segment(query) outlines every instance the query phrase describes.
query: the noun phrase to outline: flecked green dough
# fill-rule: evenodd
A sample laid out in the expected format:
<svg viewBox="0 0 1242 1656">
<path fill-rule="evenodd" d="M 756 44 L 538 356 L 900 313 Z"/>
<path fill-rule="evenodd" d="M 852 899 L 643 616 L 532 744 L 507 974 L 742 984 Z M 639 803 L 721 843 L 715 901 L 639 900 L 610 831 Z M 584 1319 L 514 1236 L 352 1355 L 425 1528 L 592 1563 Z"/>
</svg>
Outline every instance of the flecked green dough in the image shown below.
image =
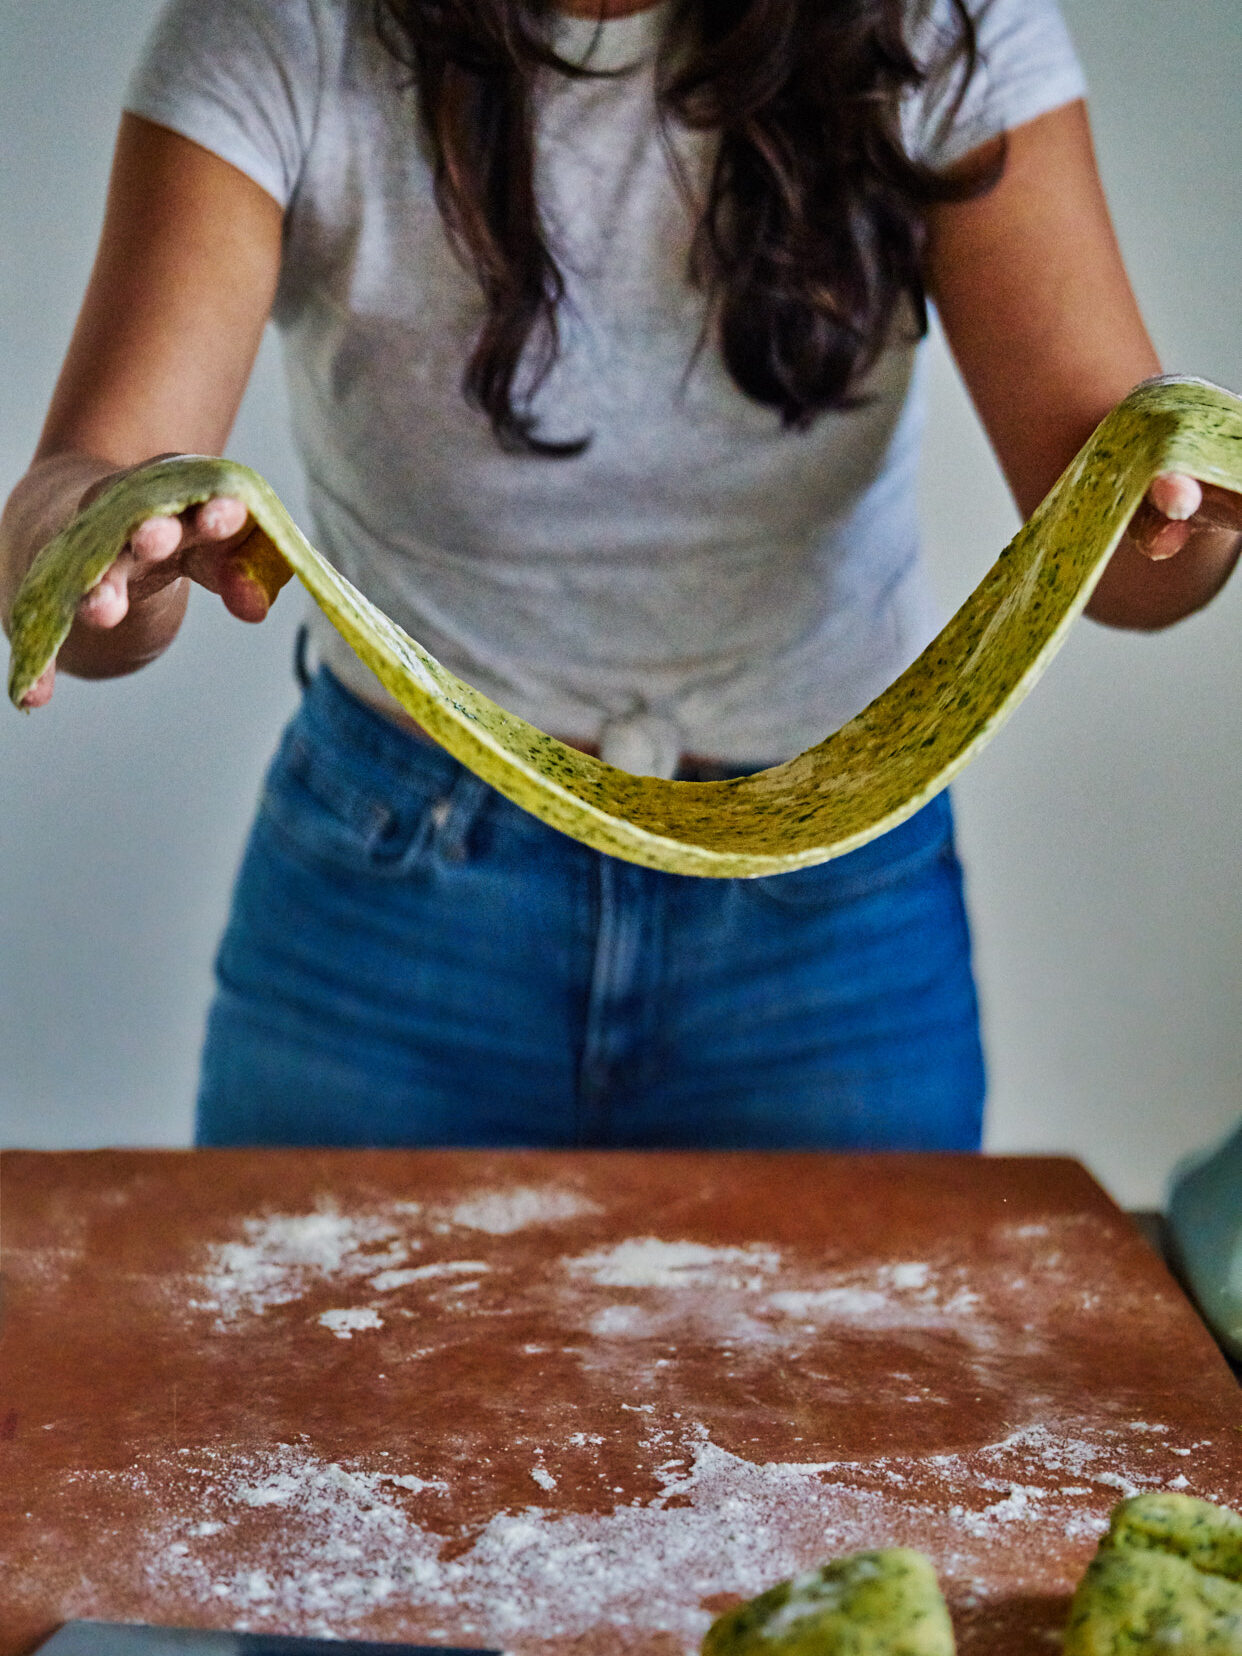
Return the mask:
<svg viewBox="0 0 1242 1656">
<path fill-rule="evenodd" d="M 566 746 L 495 704 L 444 668 L 356 590 L 307 542 L 269 485 L 250 469 L 222 459 L 178 458 L 144 467 L 109 489 L 39 554 L 18 594 L 13 614 L 9 695 L 18 705 L 56 655 L 81 596 L 95 586 L 138 523 L 150 515 L 175 514 L 218 493 L 239 497 L 342 635 L 407 711 L 467 767 L 546 823 L 602 851 L 656 869 L 712 876 L 765 876 L 831 859 L 898 825 L 949 783 L 1032 688 L 1083 607 L 1154 475 L 1174 469 L 1229 489 L 1242 490 L 1242 400 L 1201 380 L 1167 378 L 1148 382 L 1125 399 L 1104 421 L 965 604 L 911 667 L 857 717 L 798 758 L 752 776 L 720 782 L 689 783 L 634 776 Z"/>
<path fill-rule="evenodd" d="M 1064 1656 L 1242 1656 L 1242 1517 L 1229 1509 L 1176 1493 L 1148 1493 L 1123 1502 L 1112 1513 L 1110 1526 L 1073 1599 L 1063 1647 Z"/>
<path fill-rule="evenodd" d="M 930 1561 L 922 1554 L 905 1548 L 862 1552 L 832 1562 L 776 1586 L 714 1621 L 703 1641 L 702 1656 L 953 1656 L 955 1646 L 950 1618 Z"/>
</svg>

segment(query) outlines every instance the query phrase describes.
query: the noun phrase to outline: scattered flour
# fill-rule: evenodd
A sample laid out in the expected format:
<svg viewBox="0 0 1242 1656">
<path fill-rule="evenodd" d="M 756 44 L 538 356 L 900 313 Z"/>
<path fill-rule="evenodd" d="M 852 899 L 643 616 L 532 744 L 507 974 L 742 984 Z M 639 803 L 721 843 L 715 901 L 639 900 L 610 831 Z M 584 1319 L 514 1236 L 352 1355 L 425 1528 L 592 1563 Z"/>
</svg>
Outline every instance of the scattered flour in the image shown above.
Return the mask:
<svg viewBox="0 0 1242 1656">
<path fill-rule="evenodd" d="M 498 1236 L 509 1235 L 530 1227 L 556 1224 L 598 1213 L 598 1204 L 572 1191 L 546 1187 L 517 1187 L 509 1189 L 487 1192 L 459 1203 L 450 1210 L 447 1218 L 459 1227 Z"/>
<path fill-rule="evenodd" d="M 582 1304 L 583 1327 L 599 1341 L 652 1341 L 688 1335 L 715 1343 L 725 1357 L 739 1351 L 768 1362 L 777 1348 L 792 1356 L 835 1329 L 945 1333 L 982 1352 L 996 1346 L 998 1329 L 959 1265 L 938 1266 L 929 1261 L 810 1267 L 763 1245 L 714 1247 L 694 1241 L 636 1237 L 562 1261 L 567 1278 L 588 1296 Z M 601 1303 L 591 1289 L 635 1291 L 635 1298 Z"/>
<path fill-rule="evenodd" d="M 327 1310 L 320 1314 L 318 1322 L 339 1338 L 350 1339 L 355 1332 L 383 1327 L 382 1319 L 373 1308 L 344 1308 Z"/>
<path fill-rule="evenodd" d="M 487 1273 L 492 1268 L 484 1261 L 447 1261 L 419 1267 L 384 1271 L 369 1280 L 369 1287 L 384 1293 L 421 1282 L 464 1275 Z"/>
<path fill-rule="evenodd" d="M 645 1336 L 649 1326 L 649 1315 L 645 1308 L 627 1303 L 606 1305 L 590 1319 L 588 1325 L 589 1332 L 598 1338 L 608 1339 Z"/>
<path fill-rule="evenodd" d="M 245 1504 L 252 1507 L 275 1506 L 287 1506 L 299 1492 L 298 1480 L 288 1472 L 276 1474 L 265 1483 L 239 1489 L 238 1498 Z M 223 1526 L 215 1523 L 211 1533 L 217 1533 Z M 194 1533 L 204 1533 L 200 1524 Z"/>
<path fill-rule="evenodd" d="M 945 1332 L 982 1351 L 996 1344 L 996 1328 L 960 1268 L 919 1259 L 844 1268 L 800 1266 L 766 1245 L 724 1246 L 647 1236 L 627 1238 L 603 1248 L 549 1263 L 566 1316 L 600 1343 L 671 1339 L 680 1331 L 758 1356 L 779 1347 L 792 1356 L 836 1327 Z M 495 1278 L 491 1314 L 520 1294 L 504 1258 L 426 1260 L 427 1243 L 455 1227 L 502 1239 L 528 1227 L 557 1224 L 598 1211 L 586 1198 L 562 1188 L 528 1186 L 486 1191 L 441 1209 L 400 1202 L 369 1213 L 344 1214 L 329 1206 L 305 1214 L 271 1214 L 243 1221 L 243 1240 L 214 1244 L 187 1297 L 189 1310 L 213 1312 L 218 1330 L 330 1289 L 339 1305 L 313 1315 L 340 1338 L 383 1325 L 373 1304 L 350 1305 L 347 1290 L 387 1295 L 428 1285 L 448 1287 L 459 1297 Z M 638 1296 L 619 1301 L 610 1298 L 618 1289 Z"/>
<path fill-rule="evenodd" d="M 667 1241 L 652 1237 L 633 1239 L 564 1262 L 569 1273 L 586 1277 L 603 1287 L 694 1289 L 707 1286 L 758 1291 L 766 1285 L 766 1277 L 780 1268 L 781 1256 L 775 1250 L 756 1245 L 714 1247 L 691 1241 Z"/>
<path fill-rule="evenodd" d="M 448 1494 L 448 1485 L 442 1480 L 426 1480 L 412 1474 L 378 1474 L 378 1481 L 390 1484 L 414 1492 L 433 1490 L 438 1493 Z"/>
<path fill-rule="evenodd" d="M 951 1307 L 942 1307 L 932 1293 L 924 1296 L 895 1295 L 881 1287 L 854 1286 L 802 1291 L 785 1291 L 773 1293 L 767 1303 L 772 1310 L 798 1320 L 816 1322 L 863 1321 L 876 1328 L 929 1320 L 938 1322 Z M 925 1314 L 919 1315 L 920 1306 Z"/>
<path fill-rule="evenodd" d="M 124 1483 L 140 1501 L 146 1527 L 135 1550 L 150 1583 L 167 1603 L 223 1605 L 238 1630 L 295 1629 L 319 1636 L 345 1637 L 386 1608 L 415 1629 L 435 1627 L 518 1653 L 607 1626 L 668 1635 L 687 1653 L 696 1647 L 711 1618 L 703 1603 L 723 1593 L 749 1595 L 838 1553 L 884 1544 L 920 1546 L 935 1558 L 950 1595 L 979 1595 L 982 1559 L 991 1556 L 987 1592 L 1000 1594 L 1038 1579 L 1042 1536 L 1078 1536 L 1087 1547 L 1103 1529 L 1098 1488 L 1116 1479 L 1138 1486 L 1143 1477 L 1118 1458 L 1125 1449 L 1035 1425 L 977 1451 L 936 1457 L 941 1485 L 952 1501 L 935 1506 L 908 1493 L 920 1467 L 919 1457 L 890 1456 L 854 1462 L 753 1462 L 714 1443 L 703 1426 L 667 1420 L 653 1429 L 650 1452 L 678 1451 L 651 1465 L 658 1492 L 590 1515 L 534 1505 L 498 1513 L 450 1549 L 434 1527 L 434 1510 L 406 1503 L 449 1493 L 445 1482 L 323 1461 L 302 1444 L 283 1444 L 263 1452 L 194 1451 L 187 1461 L 150 1457 L 128 1472 L 83 1474 L 94 1485 Z M 529 1475 L 540 1489 L 554 1496 L 559 1480 L 541 1457 Z M 1059 1481 L 1066 1467 L 1084 1468 L 1089 1482 L 1067 1491 Z M 988 1549 L 1000 1540 L 1013 1566 L 1008 1581 Z M 278 1530 L 245 1528 L 255 1522 L 279 1525 Z"/>
<path fill-rule="evenodd" d="M 243 1221 L 244 1240 L 213 1245 L 189 1308 L 216 1311 L 218 1327 L 296 1301 L 323 1283 L 341 1284 L 376 1274 L 377 1268 L 401 1266 L 423 1244 L 413 1224 L 421 1210 L 417 1203 L 397 1203 L 378 1215 L 348 1215 L 328 1207 L 306 1214 L 272 1214 Z"/>
<path fill-rule="evenodd" d="M 931 1273 L 931 1265 L 925 1262 L 903 1262 L 882 1268 L 882 1275 L 897 1289 L 918 1289 L 927 1287 Z"/>
<path fill-rule="evenodd" d="M 364 1278 L 377 1292 L 391 1292 L 423 1280 L 460 1273 L 484 1273 L 490 1268 L 485 1261 L 451 1261 L 411 1267 L 410 1255 L 424 1248 L 426 1237 L 456 1227 L 502 1237 L 532 1226 L 558 1224 L 599 1211 L 589 1199 L 563 1188 L 530 1186 L 484 1192 L 451 1206 L 442 1216 L 416 1202 L 395 1202 L 370 1213 L 345 1214 L 328 1204 L 308 1214 L 268 1214 L 243 1221 L 243 1239 L 213 1245 L 189 1301 L 190 1309 L 215 1311 L 219 1327 L 298 1301 L 323 1284 L 343 1285 Z"/>
</svg>

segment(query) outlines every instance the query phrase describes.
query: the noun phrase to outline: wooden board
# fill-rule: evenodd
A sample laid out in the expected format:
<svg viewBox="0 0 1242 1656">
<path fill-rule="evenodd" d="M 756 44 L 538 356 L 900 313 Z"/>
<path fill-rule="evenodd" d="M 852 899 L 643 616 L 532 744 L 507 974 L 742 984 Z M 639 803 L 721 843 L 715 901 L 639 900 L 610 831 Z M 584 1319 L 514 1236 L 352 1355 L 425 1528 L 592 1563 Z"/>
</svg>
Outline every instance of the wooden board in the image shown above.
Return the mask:
<svg viewBox="0 0 1242 1656">
<path fill-rule="evenodd" d="M 1170 1486 L 1235 1505 L 1242 1501 L 1242 1394 L 1173 1282 L 1130 1223 L 1076 1164 L 1061 1159 L 884 1156 L 272 1152 L 9 1154 L 0 1159 L 0 1656 L 18 1656 L 69 1617 L 501 1647 L 520 1656 L 676 1656 L 695 1649 L 712 1613 L 797 1569 L 862 1546 L 912 1544 L 936 1560 L 967 1656 L 1045 1656 L 1112 1504 L 1131 1490 Z"/>
</svg>

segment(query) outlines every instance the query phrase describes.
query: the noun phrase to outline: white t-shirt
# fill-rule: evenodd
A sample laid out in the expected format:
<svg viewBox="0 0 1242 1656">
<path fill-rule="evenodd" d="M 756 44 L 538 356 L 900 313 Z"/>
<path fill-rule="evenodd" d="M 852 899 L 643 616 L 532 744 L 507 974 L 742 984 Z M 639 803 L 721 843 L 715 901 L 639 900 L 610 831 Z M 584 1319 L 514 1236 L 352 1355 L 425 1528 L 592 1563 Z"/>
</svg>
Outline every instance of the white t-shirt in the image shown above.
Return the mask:
<svg viewBox="0 0 1242 1656">
<path fill-rule="evenodd" d="M 170 0 L 132 81 L 126 107 L 201 144 L 255 179 L 286 208 L 286 248 L 274 315 L 283 337 L 297 443 L 307 471 L 314 542 L 347 577 L 445 664 L 506 707 L 563 738 L 594 743 L 624 768 L 669 774 L 679 750 L 739 764 L 778 761 L 821 739 L 862 708 L 915 657 L 939 624 L 919 553 L 914 494 L 922 410 L 915 345 L 899 338 L 881 356 L 861 405 L 794 432 L 736 388 L 714 349 L 698 351 L 704 299 L 685 279 L 692 218 L 672 174 L 657 120 L 652 72 L 666 5 L 600 25 L 564 17 L 556 41 L 564 55 L 632 72 L 605 80 L 545 74 L 538 95 L 536 190 L 566 284 L 559 360 L 534 402 L 541 437 L 592 439 L 580 458 L 559 460 L 502 452 L 486 417 L 463 400 L 461 378 L 485 310 L 476 280 L 449 249 L 406 74 L 373 34 L 370 0 Z M 983 62 L 954 116 L 951 84 L 930 84 L 907 102 L 902 123 L 911 152 L 943 164 L 999 132 L 1082 95 L 1083 78 L 1054 0 L 971 0 Z M 386 693 L 315 610 L 312 631 L 320 654 L 354 690 L 382 704 Z M 710 137 L 679 132 L 677 142 L 692 179 L 708 166 Z M 948 0 L 914 0 L 913 41 L 948 15 Z"/>
</svg>

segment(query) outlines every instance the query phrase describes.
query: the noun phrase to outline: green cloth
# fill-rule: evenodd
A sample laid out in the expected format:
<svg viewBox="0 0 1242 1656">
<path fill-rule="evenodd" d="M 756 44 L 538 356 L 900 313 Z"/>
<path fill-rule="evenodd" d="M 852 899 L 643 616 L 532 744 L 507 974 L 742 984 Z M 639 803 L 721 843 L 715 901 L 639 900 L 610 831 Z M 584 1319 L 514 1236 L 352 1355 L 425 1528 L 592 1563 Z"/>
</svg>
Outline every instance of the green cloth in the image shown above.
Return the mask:
<svg viewBox="0 0 1242 1656">
<path fill-rule="evenodd" d="M 1202 1312 L 1223 1346 L 1235 1359 L 1242 1360 L 1242 1125 L 1216 1152 L 1175 1172 L 1170 1191 L 1168 1218 L 1173 1255 Z"/>
</svg>

